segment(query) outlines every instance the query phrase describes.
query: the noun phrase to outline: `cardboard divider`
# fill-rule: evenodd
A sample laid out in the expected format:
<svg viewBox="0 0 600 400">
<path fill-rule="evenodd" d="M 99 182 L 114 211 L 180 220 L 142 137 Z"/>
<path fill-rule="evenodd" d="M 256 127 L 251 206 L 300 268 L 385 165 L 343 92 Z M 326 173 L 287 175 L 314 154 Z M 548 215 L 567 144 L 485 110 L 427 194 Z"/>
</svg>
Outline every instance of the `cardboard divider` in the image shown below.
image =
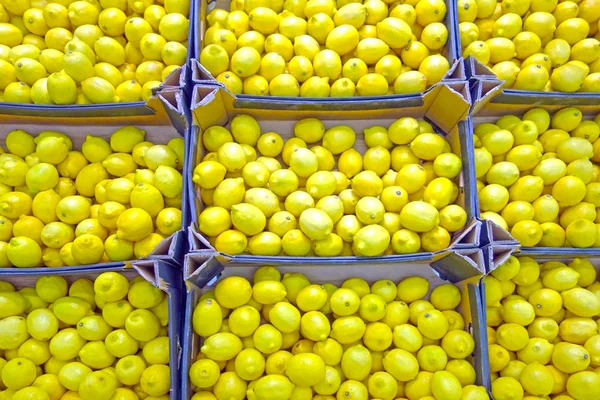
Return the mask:
<svg viewBox="0 0 600 400">
<path fill-rule="evenodd" d="M 475 99 L 469 120 L 469 136 L 473 136 L 475 127 L 481 123 L 488 122 L 492 123 L 502 116 L 507 115 L 515 115 L 520 117 L 529 110 L 535 108 L 541 108 L 546 110 L 551 114 L 565 107 L 576 107 L 582 112 L 584 120 L 590 120 L 600 113 L 600 96 L 596 102 L 583 105 L 574 102 L 562 103 L 555 101 L 547 101 L 547 98 L 538 98 L 538 102 L 506 103 L 500 102 L 506 99 L 496 81 L 478 80 L 472 88 L 475 92 Z M 491 221 L 483 221 L 481 232 L 482 236 L 480 242 L 482 246 L 492 245 L 494 252 L 501 252 L 504 256 L 495 255 L 489 264 L 489 273 L 507 259 L 506 252 L 517 252 L 522 255 L 534 256 L 552 254 L 558 257 L 573 257 L 579 255 L 583 257 L 600 257 L 600 248 L 578 248 L 528 247 L 521 247 L 519 242 L 508 232 L 498 225 Z M 479 214 L 479 205 L 476 210 L 477 219 Z"/>
<path fill-rule="evenodd" d="M 370 284 L 381 279 L 389 279 L 396 283 L 408 276 L 421 276 L 429 281 L 430 289 L 445 283 L 452 283 L 458 287 L 462 295 L 462 301 L 458 308 L 464 319 L 466 329 L 474 338 L 476 346 L 471 360 L 476 372 L 478 385 L 483 385 L 487 375 L 489 378 L 487 348 L 487 335 L 485 317 L 485 304 L 482 300 L 480 291 L 477 285 L 484 267 L 481 265 L 476 267 L 464 260 L 453 259 L 452 263 L 455 268 L 449 272 L 440 267 L 439 262 L 413 261 L 370 265 L 367 269 L 360 265 L 351 266 L 331 265 L 320 263 L 289 265 L 270 264 L 277 267 L 282 274 L 290 272 L 301 272 L 313 283 L 332 283 L 338 287 L 346 279 L 353 277 L 361 277 Z M 254 272 L 262 264 L 233 265 L 221 264 L 218 259 L 204 255 L 192 253 L 187 255 L 185 260 L 186 272 L 185 316 L 183 330 L 183 350 L 181 374 L 182 390 L 182 399 L 189 400 L 195 391 L 188 377 L 188 372 L 199 351 L 201 338 L 194 333 L 192 326 L 193 312 L 198 300 L 203 292 L 213 289 L 218 280 L 230 276 L 243 276 L 250 280 Z M 479 263 L 483 261 L 480 250 L 473 249 L 466 257 Z"/>
<path fill-rule="evenodd" d="M 131 125 L 146 131 L 145 140 L 151 141 L 158 144 L 166 144 L 170 139 L 180 137 L 184 139 L 185 145 L 185 153 L 184 168 L 181 172 L 183 177 L 182 198 L 182 224 L 180 230 L 161 242 L 153 252 L 149 255 L 148 259 L 160 260 L 181 265 L 187 248 L 186 229 L 190 223 L 189 201 L 186 200 L 188 180 L 184 176 L 189 175 L 190 161 L 187 155 L 190 154 L 188 131 L 191 117 L 185 95 L 177 87 L 164 90 L 152 100 L 152 113 L 148 114 L 144 112 L 128 116 L 123 115 L 87 118 L 64 118 L 60 115 L 49 117 L 40 116 L 36 117 L 0 114 L 0 143 L 4 144 L 7 136 L 12 130 L 21 129 L 35 136 L 42 131 L 53 130 L 66 134 L 71 138 L 74 148 L 79 150 L 87 135 L 100 136 L 107 140 L 114 131 L 121 127 Z M 62 271 L 70 271 L 74 269 L 99 269 L 140 263 L 140 260 L 132 260 L 125 263 L 117 262 L 84 265 L 75 267 L 68 266 L 52 269 Z M 50 268 L 42 267 L 23 270 L 29 274 L 46 274 Z M 15 269 L 0 269 L 0 276 L 7 270 L 11 271 Z"/>
<path fill-rule="evenodd" d="M 421 93 L 406 95 L 388 95 L 371 97 L 329 98 L 277 97 L 272 96 L 238 95 L 231 94 L 237 101 L 245 103 L 243 107 L 263 109 L 275 108 L 278 103 L 284 102 L 308 109 L 336 111 L 342 109 L 346 109 L 347 105 L 360 103 L 359 109 L 367 109 L 372 108 L 372 103 L 389 103 L 394 104 L 398 107 L 410 106 L 412 102 L 438 85 L 460 81 L 464 82 L 468 78 L 463 61 L 460 55 L 460 39 L 458 27 L 458 15 L 455 1 L 445 0 L 447 11 L 444 23 L 448 31 L 448 41 L 442 54 L 449 60 L 450 68 L 442 81 Z M 192 30 L 193 44 L 193 53 L 189 73 L 194 84 L 212 84 L 217 85 L 226 90 L 224 85 L 217 81 L 199 62 L 200 54 L 203 48 L 204 33 L 208 27 L 206 16 L 216 8 L 229 10 L 229 0 L 198 0 L 194 10 L 194 21 Z"/>
<path fill-rule="evenodd" d="M 463 165 L 463 171 L 458 179 L 459 191 L 458 203 L 465 208 L 469 221 L 466 227 L 455 233 L 449 249 L 473 248 L 479 246 L 480 224 L 475 218 L 478 214 L 474 170 L 467 167 L 474 164 L 472 137 L 466 134 L 468 130 L 463 111 L 468 107 L 468 91 L 464 82 L 451 85 L 443 85 L 437 88 L 438 93 L 430 92 L 429 96 L 424 96 L 421 103 L 410 108 L 394 109 L 387 108 L 364 111 L 317 112 L 305 110 L 261 110 L 236 108 L 237 103 L 224 89 L 211 85 L 196 85 L 191 107 L 195 122 L 189 139 L 192 153 L 189 155 L 191 172 L 205 153 L 201 138 L 202 130 L 214 125 L 226 126 L 233 117 L 239 114 L 251 115 L 258 120 L 264 132 L 273 131 L 279 133 L 285 139 L 292 137 L 293 125 L 299 120 L 309 117 L 321 118 L 327 127 L 343 124 L 351 126 L 357 133 L 357 142 L 353 147 L 363 154 L 366 149 L 362 136 L 362 130 L 373 125 L 387 126 L 401 116 L 411 116 L 425 119 L 432 123 L 437 133 L 446 137 L 453 151 L 461 157 Z M 203 207 L 191 173 L 187 175 L 189 207 L 191 215 L 191 223 L 189 237 L 191 251 L 215 251 L 208 241 L 197 230 L 197 218 Z M 346 262 L 356 263 L 391 262 L 398 260 L 433 260 L 447 253 L 447 250 L 436 253 L 424 253 L 379 257 L 336 257 L 331 259 L 332 264 L 342 259 Z M 267 263 L 285 263 L 295 258 L 289 257 L 264 257 L 240 255 L 232 258 L 232 262 L 243 262 L 247 259 L 259 259 Z M 325 260 L 320 257 L 313 257 L 317 260 Z M 312 259 L 304 257 L 305 261 Z"/>
<path fill-rule="evenodd" d="M 0 269 L 0 281 L 7 281 L 11 283 L 18 289 L 25 287 L 35 287 L 36 280 L 42 276 L 59 275 L 65 278 L 70 284 L 79 279 L 88 279 L 93 280 L 103 272 L 117 272 L 121 273 L 130 280 L 137 276 L 141 276 L 156 287 L 165 292 L 168 297 L 169 323 L 168 327 L 169 347 L 170 389 L 169 400 L 181 400 L 181 376 L 179 372 L 182 359 L 182 344 L 181 329 L 184 306 L 184 293 L 182 282 L 181 269 L 163 261 L 153 260 L 140 261 L 134 268 L 121 265 L 106 265 L 101 268 L 83 268 L 73 267 L 69 270 L 63 271 L 49 267 L 43 274 L 30 274 L 27 270 L 17 269 Z"/>
</svg>

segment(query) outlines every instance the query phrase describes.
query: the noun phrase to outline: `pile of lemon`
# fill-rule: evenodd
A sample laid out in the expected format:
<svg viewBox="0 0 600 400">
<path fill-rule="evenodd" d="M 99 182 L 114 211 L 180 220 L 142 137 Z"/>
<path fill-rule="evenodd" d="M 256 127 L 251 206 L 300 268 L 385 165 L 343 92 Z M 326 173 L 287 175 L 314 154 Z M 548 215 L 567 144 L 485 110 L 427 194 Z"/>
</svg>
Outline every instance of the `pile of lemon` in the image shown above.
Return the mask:
<svg viewBox="0 0 600 400">
<path fill-rule="evenodd" d="M 449 32 L 444 24 L 447 11 L 446 0 L 415 0 L 396 2 L 389 0 L 367 0 L 363 1 L 332 0 L 232 0 L 229 5 L 230 11 L 217 8 L 210 12 L 206 18 L 208 26 L 203 39 L 204 47 L 200 55 L 200 63 L 233 93 L 264 96 L 341 97 L 417 93 L 440 81 L 449 69 L 449 63 L 444 54 Z"/>
<path fill-rule="evenodd" d="M 473 56 L 482 63 L 489 66 L 498 77 L 506 82 L 505 87 L 519 90 L 573 92 L 600 92 L 600 36 L 599 32 L 600 14 L 600 3 L 596 0 L 502 0 L 458 0 L 459 31 L 464 57 Z"/>
<path fill-rule="evenodd" d="M 219 281 L 214 289 L 201 295 L 193 314 L 193 329 L 203 340 L 199 353 L 189 371 L 189 377 L 196 390 L 192 400 L 244 400 L 330 399 L 349 400 L 383 399 L 490 400 L 485 389 L 475 385 L 476 373 L 469 360 L 475 347 L 474 340 L 465 329 L 463 317 L 455 309 L 461 302 L 461 294 L 455 285 L 444 284 L 432 289 L 428 302 L 429 282 L 421 277 L 407 277 L 397 284 L 390 280 L 380 280 L 370 285 L 361 278 L 348 278 L 339 288 L 332 284 L 312 284 L 302 273 L 287 273 L 282 276 L 276 268 L 264 266 L 258 269 L 253 278 L 253 285 L 243 277 L 231 276 Z"/>
<path fill-rule="evenodd" d="M 262 133 L 257 121 L 249 115 L 238 115 L 232 119 L 229 130 L 220 126 L 212 126 L 202 133 L 203 146 L 209 151 L 194 170 L 193 180 L 200 188 L 200 196 L 206 208 L 199 215 L 198 228 L 218 251 L 232 255 L 246 252 L 254 255 L 323 256 L 372 256 L 414 253 L 421 250 L 434 252 L 448 248 L 452 233 L 464 228 L 468 216 L 461 206 L 455 204 L 459 190 L 455 182 L 462 169 L 461 159 L 451 152 L 450 144 L 425 121 L 409 117 L 399 118 L 387 128 L 380 126 L 367 127 L 361 136 L 368 148 L 363 155 L 353 148 L 358 139 L 356 133 L 350 126 L 340 125 L 326 129 L 322 121 L 314 118 L 303 119 L 295 124 L 293 136 L 286 141 L 275 132 Z"/>
<path fill-rule="evenodd" d="M 596 212 L 600 204 L 600 168 L 597 164 L 600 160 L 600 117 L 593 120 L 583 120 L 582 112 L 574 107 L 560 109 L 551 117 L 547 111 L 539 108 L 530 109 L 522 118 L 512 115 L 503 116 L 494 123 L 482 123 L 475 128 L 475 162 L 481 217 L 493 221 L 511 233 L 523 246 L 566 247 L 600 247 L 600 215 Z"/>
<path fill-rule="evenodd" d="M 576 258 L 567 264 L 559 261 L 549 261 L 541 264 L 529 257 L 511 257 L 484 279 L 486 296 L 489 352 L 492 386 L 491 391 L 495 400 L 534 399 L 542 398 L 560 400 L 591 400 L 600 398 L 600 336 L 598 329 L 600 310 L 600 288 L 595 267 L 588 260 Z"/>
<path fill-rule="evenodd" d="M 38 279 L 34 287 L 25 287 L 17 291 L 11 283 L 0 280 L 0 398 L 18 400 L 102 400 L 169 399 L 170 381 L 168 323 L 168 296 L 163 292 L 139 276 L 131 280 L 116 272 L 104 272 L 93 281 L 79 278 L 70 285 L 62 276 L 45 276 Z"/>
<path fill-rule="evenodd" d="M 0 101 L 15 103 L 54 104 L 59 105 L 147 101 L 152 95 L 152 89 L 159 86 L 169 74 L 186 62 L 190 0 L 147 0 L 77 0 L 0 0 Z"/>
<path fill-rule="evenodd" d="M 9 153 L 0 153 L 0 267 L 58 267 L 114 261 L 123 261 L 146 257 L 164 239 L 180 229 L 181 223 L 182 167 L 184 152 L 183 138 L 172 139 L 166 146 L 144 141 L 145 131 L 128 126 L 116 130 L 110 138 L 110 143 L 101 137 L 88 135 L 80 151 L 73 150 L 73 143 L 66 134 L 46 130 L 35 137 L 20 129 L 9 133 L 5 143 Z"/>
</svg>

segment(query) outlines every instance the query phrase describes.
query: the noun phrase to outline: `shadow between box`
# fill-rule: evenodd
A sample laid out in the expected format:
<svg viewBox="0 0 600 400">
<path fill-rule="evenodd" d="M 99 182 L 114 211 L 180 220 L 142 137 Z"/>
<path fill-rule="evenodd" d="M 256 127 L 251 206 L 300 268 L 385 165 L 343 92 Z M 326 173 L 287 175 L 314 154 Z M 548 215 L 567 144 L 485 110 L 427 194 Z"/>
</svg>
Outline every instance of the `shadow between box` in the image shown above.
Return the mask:
<svg viewBox="0 0 600 400">
<path fill-rule="evenodd" d="M 462 300 L 458 309 L 465 320 L 466 330 L 473 335 L 476 344 L 474 352 L 470 359 L 476 371 L 478 385 L 484 385 L 488 362 L 486 338 L 485 308 L 478 285 L 483 267 L 483 258 L 479 249 L 471 248 L 449 253 L 439 259 L 433 260 L 422 257 L 407 261 L 395 260 L 371 264 L 367 258 L 360 263 L 350 264 L 338 258 L 323 258 L 308 263 L 304 258 L 274 257 L 270 260 L 264 260 L 259 257 L 238 262 L 229 260 L 207 253 L 193 252 L 187 255 L 184 265 L 185 295 L 185 313 L 182 337 L 183 343 L 183 350 L 181 374 L 182 390 L 182 399 L 190 399 L 194 392 L 194 388 L 188 378 L 188 372 L 199 351 L 201 338 L 193 332 L 192 321 L 194 308 L 202 293 L 213 288 L 218 280 L 231 275 L 244 276 L 250 280 L 254 271 L 265 264 L 276 266 L 283 274 L 289 272 L 299 272 L 305 274 L 311 282 L 322 283 L 330 282 L 338 286 L 346 279 L 352 277 L 362 277 L 370 283 L 380 279 L 389 279 L 397 282 L 406 277 L 416 275 L 424 277 L 430 281 L 430 289 L 443 283 L 452 283 L 458 287 L 462 295 Z"/>
<path fill-rule="evenodd" d="M 319 112 L 295 109 L 274 111 L 236 108 L 237 103 L 228 93 L 218 86 L 208 85 L 196 85 L 191 107 L 194 121 L 189 133 L 190 149 L 188 156 L 191 171 L 205 153 L 201 141 L 202 130 L 214 125 L 225 125 L 237 114 L 247 114 L 256 118 L 266 131 L 273 130 L 286 137 L 292 130 L 293 124 L 298 120 L 309 117 L 322 118 L 327 128 L 333 125 L 346 124 L 357 130 L 357 142 L 354 147 L 364 151 L 364 145 L 361 132 L 365 127 L 379 124 L 387 126 L 396 119 L 405 116 L 424 118 L 431 123 L 438 134 L 449 132 L 446 136 L 454 153 L 460 155 L 463 165 L 463 170 L 458 181 L 459 190 L 458 203 L 465 208 L 468 219 L 467 225 L 453 235 L 449 248 L 434 254 L 430 253 L 420 253 L 372 258 L 350 257 L 342 258 L 347 262 L 380 262 L 377 260 L 412 260 L 418 258 L 432 259 L 453 249 L 474 248 L 479 247 L 480 231 L 481 223 L 477 221 L 478 210 L 475 180 L 472 136 L 467 134 L 468 121 L 462 120 L 461 105 L 468 105 L 465 98 L 466 86 L 463 82 L 449 86 L 443 85 L 421 98 L 418 105 L 408 106 L 400 110 L 393 108 L 382 107 L 376 110 L 358 111 Z M 197 225 L 199 212 L 203 209 L 192 175 L 188 173 L 188 195 L 191 224 L 188 233 L 190 251 L 200 251 L 209 253 L 215 251 L 206 238 L 198 232 Z M 452 109 L 448 104 L 456 105 L 456 109 Z M 232 259 L 244 258 L 246 256 L 236 256 Z"/>
<path fill-rule="evenodd" d="M 0 115 L 0 142 L 4 143 L 9 132 L 15 129 L 22 129 L 35 136 L 41 131 L 54 130 L 67 134 L 73 142 L 74 148 L 79 149 L 87 135 L 100 136 L 107 140 L 114 131 L 120 127 L 130 125 L 138 127 L 146 131 L 145 139 L 157 143 L 166 144 L 170 139 L 179 137 L 184 138 L 185 148 L 181 210 L 182 210 L 182 223 L 180 229 L 164 240 L 144 259 L 157 260 L 181 266 L 188 247 L 187 228 L 190 223 L 189 202 L 186 198 L 188 181 L 185 176 L 189 174 L 189 139 L 188 135 L 191 117 L 185 96 L 179 88 L 162 89 L 151 101 L 150 115 L 145 112 L 127 116 L 112 116 L 84 118 L 64 118 L 60 116 L 50 117 L 35 117 L 16 115 Z M 19 271 L 29 274 L 46 274 L 50 271 L 67 272 L 77 269 L 99 269 L 123 265 L 123 261 L 106 263 L 54 268 L 43 267 L 23 269 L 15 268 L 0 268 L 0 277 Z M 126 264 L 136 264 L 142 260 L 128 260 Z"/>
<path fill-rule="evenodd" d="M 440 83 L 436 84 L 422 93 L 406 95 L 396 95 L 368 97 L 356 97 L 340 99 L 332 98 L 293 98 L 246 95 L 232 95 L 241 103 L 241 107 L 264 109 L 279 109 L 296 106 L 306 109 L 325 110 L 337 110 L 344 109 L 351 110 L 381 108 L 380 103 L 389 103 L 389 107 L 402 107 L 402 103 L 416 101 L 437 85 L 449 83 L 466 81 L 468 77 L 465 70 L 463 60 L 460 56 L 460 40 L 458 26 L 458 15 L 455 1 L 445 0 L 447 11 L 444 23 L 448 31 L 448 39 L 445 51 L 441 53 L 448 58 L 450 69 Z M 217 81 L 199 62 L 201 52 L 203 48 L 204 33 L 207 28 L 206 16 L 215 8 L 229 9 L 229 0 L 199 0 L 191 5 L 193 17 L 190 38 L 194 43 L 189 47 L 193 49 L 188 74 L 192 84 L 210 84 L 217 85 L 225 89 L 224 85 Z"/>
<path fill-rule="evenodd" d="M 181 328 L 185 304 L 181 267 L 159 260 L 139 260 L 134 265 L 121 263 L 110 263 L 89 268 L 83 267 L 73 267 L 67 270 L 60 268 L 47 268 L 41 273 L 36 273 L 32 270 L 26 269 L 0 269 L 0 280 L 10 282 L 18 289 L 25 287 L 34 287 L 36 280 L 42 276 L 59 275 L 63 277 L 70 283 L 78 279 L 86 278 L 92 280 L 104 272 L 120 272 L 130 280 L 137 276 L 141 276 L 168 296 L 168 308 L 169 312 L 168 323 L 170 380 L 170 391 L 169 396 L 170 400 L 181 400 L 181 383 L 179 369 L 182 359 L 182 345 Z"/>
</svg>

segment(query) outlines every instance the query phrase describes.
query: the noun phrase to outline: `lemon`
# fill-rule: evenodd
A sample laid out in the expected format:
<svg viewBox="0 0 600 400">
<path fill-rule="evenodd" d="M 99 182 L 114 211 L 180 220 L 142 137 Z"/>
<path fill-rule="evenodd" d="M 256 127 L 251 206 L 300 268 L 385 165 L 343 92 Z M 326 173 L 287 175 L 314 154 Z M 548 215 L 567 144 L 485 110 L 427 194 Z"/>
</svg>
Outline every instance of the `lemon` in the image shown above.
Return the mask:
<svg viewBox="0 0 600 400">
<path fill-rule="evenodd" d="M 348 78 L 354 83 L 356 84 L 360 78 L 368 73 L 367 67 L 366 63 L 362 60 L 357 58 L 352 58 L 344 63 L 342 70 L 342 74 L 344 78 Z"/>
<path fill-rule="evenodd" d="M 271 374 L 263 377 L 257 380 L 253 390 L 257 399 L 261 399 L 273 397 L 280 398 L 290 398 L 295 387 L 287 376 Z"/>
<path fill-rule="evenodd" d="M 300 94 L 299 84 L 295 77 L 289 74 L 282 74 L 277 76 L 270 82 L 269 87 L 269 91 L 271 95 L 276 96 L 296 97 Z"/>
<path fill-rule="evenodd" d="M 39 265 L 42 258 L 41 249 L 38 243 L 29 237 L 20 236 L 22 237 L 13 237 L 8 244 L 6 252 L 9 261 L 16 267 L 27 268 L 34 267 Z"/>
<path fill-rule="evenodd" d="M 8 361 L 4 366 L 2 372 L 2 379 L 8 389 L 19 390 L 32 384 L 36 377 L 35 364 L 27 358 L 18 357 Z"/>
<path fill-rule="evenodd" d="M 360 96 L 377 96 L 386 94 L 388 85 L 386 78 L 382 75 L 377 73 L 368 73 L 359 79 L 356 85 L 356 90 Z"/>
<path fill-rule="evenodd" d="M 311 241 L 301 230 L 297 229 L 291 229 L 284 234 L 282 238 L 282 246 L 286 254 L 291 255 L 303 256 L 307 255 L 310 251 L 311 247 Z"/>
<path fill-rule="evenodd" d="M 276 53 L 268 53 L 261 59 L 260 65 L 259 74 L 269 82 L 273 80 L 277 76 L 283 74 L 285 71 L 285 61 L 282 56 Z"/>
<path fill-rule="evenodd" d="M 7 218 L 15 219 L 22 215 L 27 215 L 31 213 L 32 201 L 30 196 L 24 193 L 20 192 L 10 192 L 4 194 L 0 196 L 0 214 Z"/>
<path fill-rule="evenodd" d="M 362 228 L 355 235 L 353 243 L 353 248 L 360 256 L 372 256 L 381 255 L 386 250 L 390 243 L 391 238 L 389 233 L 386 229 L 379 225 L 370 225 Z"/>
<path fill-rule="evenodd" d="M 258 351 L 254 349 L 244 349 L 239 354 L 235 361 L 235 366 L 237 374 L 243 379 L 252 380 L 260 377 L 264 371 L 265 367 L 265 360 L 262 354 Z"/>
<path fill-rule="evenodd" d="M 8 85 L 5 89 L 4 94 L 4 99 L 6 102 L 21 103 L 32 103 L 31 96 L 31 89 L 28 85 L 23 82 L 13 82 Z M 69 103 L 63 103 L 66 104 L 71 104 L 74 100 Z"/>
<path fill-rule="evenodd" d="M 17 129 L 9 132 L 6 138 L 6 146 L 10 153 L 23 158 L 32 153 L 36 151 L 36 144 L 33 137 L 29 134 L 23 130 Z"/>
<path fill-rule="evenodd" d="M 239 37 L 238 42 L 238 47 L 252 47 L 261 53 L 264 51 L 264 46 L 265 38 L 260 32 L 254 31 L 249 31 L 244 33 Z"/>
<path fill-rule="evenodd" d="M 575 397 L 583 397 L 588 396 L 592 397 L 597 395 L 598 393 L 596 386 L 598 382 L 597 376 L 593 373 L 584 371 L 574 374 L 567 380 L 567 392 Z"/>
<path fill-rule="evenodd" d="M 315 55 L 313 63 L 314 71 L 315 75 L 322 78 L 328 78 L 331 80 L 337 79 L 341 75 L 342 69 L 341 59 L 338 54 L 331 50 L 324 50 Z"/>
<path fill-rule="evenodd" d="M 311 76 L 301 85 L 300 90 L 300 97 L 328 97 L 330 94 L 330 87 L 328 84 L 329 78 L 322 78 Z M 298 78 L 304 80 L 304 76 L 309 75 L 309 72 L 306 68 L 304 72 L 299 71 L 295 66 L 290 65 L 294 70 L 296 72 L 293 72 Z M 308 66 L 308 63 L 305 64 Z"/>
<path fill-rule="evenodd" d="M 279 33 L 292 40 L 307 33 L 307 22 L 302 18 L 300 18 L 294 15 L 290 15 L 282 18 L 279 22 L 279 28 L 278 26 Z M 272 29 L 273 33 L 276 29 Z"/>
<path fill-rule="evenodd" d="M 257 350 L 264 354 L 269 354 L 273 353 L 277 351 L 281 348 L 282 342 L 282 334 L 276 329 L 272 325 L 264 324 L 258 327 L 254 333 L 253 338 L 255 346 Z"/>
<path fill-rule="evenodd" d="M 402 226 L 407 228 L 416 232 L 425 232 L 429 231 L 439 223 L 439 213 L 433 206 L 427 203 L 419 201 L 413 201 L 415 202 L 410 202 L 401 210 L 400 217 Z"/>
<path fill-rule="evenodd" d="M 321 358 L 314 354 L 298 354 L 290 358 L 286 367 L 286 374 L 292 383 L 298 386 L 303 387 L 315 385 L 325 377 L 325 364 Z"/>
</svg>

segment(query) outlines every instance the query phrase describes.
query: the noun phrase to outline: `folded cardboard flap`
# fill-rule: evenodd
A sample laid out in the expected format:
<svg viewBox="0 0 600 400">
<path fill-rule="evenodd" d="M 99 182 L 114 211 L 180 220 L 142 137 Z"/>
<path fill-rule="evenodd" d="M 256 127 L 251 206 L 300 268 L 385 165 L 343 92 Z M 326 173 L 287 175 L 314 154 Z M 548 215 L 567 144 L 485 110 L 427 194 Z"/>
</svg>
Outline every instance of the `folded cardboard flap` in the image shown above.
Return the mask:
<svg viewBox="0 0 600 400">
<path fill-rule="evenodd" d="M 471 82 L 472 88 L 471 92 L 472 94 L 472 103 L 470 115 L 474 115 L 480 113 L 488 104 L 491 100 L 493 98 L 502 92 L 503 81 L 493 78 L 488 79 L 476 80 Z"/>
<path fill-rule="evenodd" d="M 468 56 L 468 57 L 464 59 L 466 72 L 469 74 L 469 78 L 474 78 L 479 80 L 492 79 L 497 79 L 495 73 L 488 67 L 472 56 Z"/>
</svg>

